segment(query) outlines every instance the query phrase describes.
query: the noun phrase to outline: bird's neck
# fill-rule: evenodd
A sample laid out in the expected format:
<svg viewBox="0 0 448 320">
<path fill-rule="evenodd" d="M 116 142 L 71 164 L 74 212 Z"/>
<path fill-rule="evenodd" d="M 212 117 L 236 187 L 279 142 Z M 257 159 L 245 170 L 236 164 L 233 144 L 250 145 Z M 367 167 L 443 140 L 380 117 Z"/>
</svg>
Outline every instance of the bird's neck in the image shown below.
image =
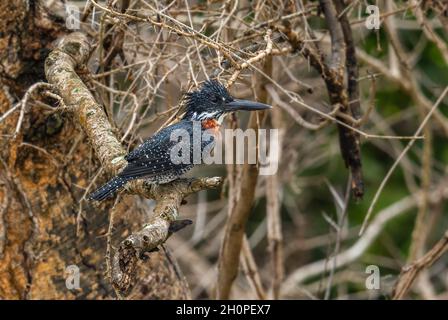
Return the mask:
<svg viewBox="0 0 448 320">
<path fill-rule="evenodd" d="M 215 119 L 209 119 L 205 120 L 202 120 L 201 122 L 201 126 L 203 130 L 207 130 L 212 129 L 212 130 L 219 129 L 220 125 L 220 123 Z"/>
<path fill-rule="evenodd" d="M 214 121 L 218 122 L 219 125 L 222 124 L 225 114 L 217 111 L 213 111 L 215 112 L 204 112 L 200 113 L 194 112 L 187 115 L 183 118 L 193 121 Z"/>
</svg>

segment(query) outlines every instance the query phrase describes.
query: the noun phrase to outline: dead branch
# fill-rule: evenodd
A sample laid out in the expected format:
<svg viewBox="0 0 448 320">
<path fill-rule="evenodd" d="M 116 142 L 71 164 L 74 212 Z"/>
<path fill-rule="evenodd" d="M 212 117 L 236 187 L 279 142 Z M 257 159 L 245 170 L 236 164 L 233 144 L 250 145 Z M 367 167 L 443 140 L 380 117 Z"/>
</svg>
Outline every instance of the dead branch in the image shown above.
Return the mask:
<svg viewBox="0 0 448 320">
<path fill-rule="evenodd" d="M 261 60 L 272 54 L 273 44 L 271 37 L 271 30 L 269 29 L 265 37 L 266 45 L 266 49 L 262 51 L 261 51 L 255 56 L 245 61 L 240 65 L 238 65 L 235 71 L 227 82 L 226 86 L 229 87 L 234 83 L 242 71 L 250 66 L 254 63 Z"/>
<path fill-rule="evenodd" d="M 336 116 L 338 124 L 340 147 L 342 155 L 346 165 L 350 170 L 352 174 L 352 192 L 356 198 L 362 198 L 364 191 L 364 184 L 362 174 L 361 154 L 360 149 L 359 133 L 348 127 L 352 126 L 357 127 L 356 120 L 360 115 L 359 109 L 356 104 L 359 94 L 357 85 L 353 85 L 353 80 L 357 72 L 357 61 L 353 54 L 353 44 L 351 32 L 351 28 L 345 23 L 337 18 L 338 14 L 332 1 L 321 0 L 320 4 L 323 10 L 330 34 L 331 44 L 331 52 L 330 63 L 326 62 L 324 57 L 319 51 L 317 52 L 308 46 L 301 35 L 289 27 L 275 25 L 275 29 L 283 33 L 295 51 L 300 52 L 310 63 L 321 76 L 325 82 L 331 104 L 335 107 L 339 105 L 341 106 L 339 110 L 345 116 Z M 350 97 L 344 83 L 344 71 L 345 61 L 348 61 L 347 70 L 351 79 L 348 84 L 349 90 L 351 95 Z M 355 117 L 353 121 L 348 121 L 347 116 L 351 118 Z M 355 102 L 354 108 L 351 109 L 352 100 Z"/>
<path fill-rule="evenodd" d="M 411 264 L 402 268 L 402 271 L 396 284 L 393 291 L 393 300 L 402 299 L 406 294 L 416 279 L 420 272 L 432 266 L 442 255 L 448 251 L 448 231 L 446 231 L 443 237 L 435 244 L 431 250 L 426 253 L 423 257 L 417 260 Z"/>
<path fill-rule="evenodd" d="M 414 144 L 416 140 L 410 140 L 406 146 L 395 161 L 389 170 L 384 178 L 375 194 L 361 227 L 360 234 L 362 234 L 367 225 L 376 203 L 386 184 L 392 174 L 404 156 Z M 431 109 L 425 117 L 415 133 L 416 136 L 420 134 L 433 114 L 437 109 L 439 105 L 443 100 L 448 92 L 448 85 L 443 92 L 434 104 Z"/>
<path fill-rule="evenodd" d="M 278 175 L 277 174 L 267 177 L 266 181 L 267 215 L 267 227 L 268 249 L 271 258 L 272 270 L 272 281 L 271 279 L 272 295 L 273 299 L 279 299 L 280 295 L 281 284 L 284 276 L 283 257 L 283 238 L 281 224 L 279 189 Z"/>
<path fill-rule="evenodd" d="M 381 211 L 374 220 L 368 227 L 362 237 L 351 247 L 335 256 L 334 256 L 329 259 L 323 259 L 303 266 L 291 273 L 284 281 L 282 287 L 282 296 L 286 297 L 290 294 L 295 291 L 298 286 L 309 279 L 317 276 L 325 272 L 328 264 L 332 264 L 335 263 L 335 269 L 337 269 L 353 262 L 359 258 L 365 252 L 380 233 L 389 221 L 415 207 L 417 203 L 413 196 L 408 196 Z"/>
<path fill-rule="evenodd" d="M 245 164 L 243 168 L 242 177 L 238 192 L 239 196 L 238 202 L 231 212 L 225 227 L 225 233 L 220 253 L 218 268 L 218 281 L 216 291 L 216 295 L 217 299 L 228 299 L 230 295 L 231 286 L 237 275 L 239 258 L 242 245 L 242 241 L 245 231 L 245 227 L 252 205 L 254 198 L 256 182 L 258 177 L 258 169 L 256 165 Z M 255 120 L 253 115 L 251 115 L 251 125 L 254 125 Z"/>
<path fill-rule="evenodd" d="M 287 277 L 283 283 L 282 292 L 283 297 L 287 296 L 294 291 L 302 283 L 309 279 L 317 276 L 325 272 L 327 264 L 335 262 L 335 269 L 339 268 L 355 261 L 363 255 L 387 224 L 391 220 L 403 214 L 416 207 L 422 199 L 421 192 L 414 195 L 405 197 L 379 212 L 370 225 L 369 224 L 362 236 L 349 248 L 328 260 L 324 259 L 314 262 L 299 268 Z M 430 200 L 432 203 L 436 203 L 446 198 L 446 185 L 442 182 L 431 195 Z"/>
<path fill-rule="evenodd" d="M 441 53 L 446 63 L 448 63 L 448 45 L 445 40 L 440 37 L 433 29 L 428 22 L 423 11 L 421 7 L 421 2 L 416 0 L 411 0 L 410 3 L 414 8 L 414 12 L 418 22 L 422 28 L 427 38 L 435 44 Z"/>
<path fill-rule="evenodd" d="M 245 234 L 243 238 L 241 261 L 244 273 L 245 273 L 248 279 L 250 284 L 255 292 L 258 299 L 263 300 L 268 299 L 262 283 L 258 268 L 252 253 L 249 242 Z"/>
</svg>

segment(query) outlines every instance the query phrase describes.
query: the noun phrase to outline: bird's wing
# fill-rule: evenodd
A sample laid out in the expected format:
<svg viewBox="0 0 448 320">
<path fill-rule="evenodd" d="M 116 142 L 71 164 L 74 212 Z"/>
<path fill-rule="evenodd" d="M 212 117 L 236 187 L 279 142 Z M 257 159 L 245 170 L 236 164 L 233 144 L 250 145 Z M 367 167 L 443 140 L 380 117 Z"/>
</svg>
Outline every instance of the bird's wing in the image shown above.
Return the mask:
<svg viewBox="0 0 448 320">
<path fill-rule="evenodd" d="M 180 122 L 164 128 L 154 135 L 145 141 L 124 157 L 128 162 L 131 162 L 137 160 L 150 154 L 151 158 L 156 157 L 164 151 L 160 148 L 166 148 L 171 141 L 170 136 L 172 131 L 177 129 L 184 128 L 188 131 L 191 126 L 190 121 L 180 121 Z M 176 142 L 172 142 L 173 146 Z"/>
<path fill-rule="evenodd" d="M 172 172 L 181 171 L 184 169 L 192 167 L 188 164 L 182 164 L 173 165 L 170 159 L 152 159 L 151 161 L 145 162 L 133 162 L 129 163 L 127 167 L 119 174 L 120 177 L 125 178 L 149 177 L 154 176 L 162 176 L 167 173 Z"/>
<path fill-rule="evenodd" d="M 186 130 L 185 134 L 192 138 L 193 131 L 193 123 L 190 121 L 183 121 L 163 129 L 134 150 L 124 158 L 129 162 L 128 165 L 119 175 L 124 178 L 128 178 L 148 176 L 162 175 L 169 172 L 181 172 L 192 167 L 192 156 L 190 153 L 190 163 L 180 163 L 176 164 L 172 162 L 171 155 L 171 149 L 180 142 L 171 139 L 171 134 L 173 130 L 180 129 Z M 202 148 L 213 141 L 213 139 L 208 141 L 202 141 Z M 191 138 L 189 143 L 193 143 Z"/>
</svg>

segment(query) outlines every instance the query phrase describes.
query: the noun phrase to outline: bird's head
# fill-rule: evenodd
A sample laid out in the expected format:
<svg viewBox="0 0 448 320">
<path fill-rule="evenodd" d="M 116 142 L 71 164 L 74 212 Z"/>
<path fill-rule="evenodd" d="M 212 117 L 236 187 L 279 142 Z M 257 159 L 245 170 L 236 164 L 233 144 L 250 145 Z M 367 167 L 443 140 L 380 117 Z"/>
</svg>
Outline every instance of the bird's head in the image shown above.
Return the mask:
<svg viewBox="0 0 448 320">
<path fill-rule="evenodd" d="M 233 98 L 222 84 L 216 80 L 207 80 L 199 90 L 187 93 L 186 102 L 186 106 L 187 110 L 184 119 L 200 121 L 211 119 L 221 120 L 226 114 L 240 110 L 252 111 L 270 109 L 271 106 L 261 103 Z"/>
</svg>

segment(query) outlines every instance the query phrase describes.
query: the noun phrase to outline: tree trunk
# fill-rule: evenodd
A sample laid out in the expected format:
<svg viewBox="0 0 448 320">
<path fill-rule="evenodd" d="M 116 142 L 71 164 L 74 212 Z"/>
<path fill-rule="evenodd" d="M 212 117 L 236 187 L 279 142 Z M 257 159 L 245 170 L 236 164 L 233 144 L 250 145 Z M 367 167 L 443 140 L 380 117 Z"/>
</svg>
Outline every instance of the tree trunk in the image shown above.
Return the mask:
<svg viewBox="0 0 448 320">
<path fill-rule="evenodd" d="M 19 109 L 4 119 L 0 124 L 0 299 L 104 299 L 116 297 L 107 275 L 106 255 L 110 212 L 114 212 L 114 226 L 111 237 L 113 249 L 131 232 L 139 229 L 148 218 L 148 207 L 135 196 L 124 197 L 116 206 L 110 201 L 97 205 L 80 201 L 85 189 L 93 179 L 96 160 L 85 136 L 71 116 L 64 113 L 52 112 L 29 99 L 19 134 L 13 137 L 20 114 Z M 51 16 L 35 1 L 11 0 L 0 2 L 0 118 L 22 98 L 32 84 L 44 80 L 44 60 L 58 37 L 67 33 L 61 20 Z M 184 278 L 165 249 L 151 254 L 150 258 L 140 264 L 136 284 L 127 297 L 136 299 L 182 299 L 190 297 Z M 76 288 L 76 275 L 71 272 L 79 268 L 79 288 Z M 51 105 L 56 102 L 46 98 L 44 102 Z"/>
</svg>

